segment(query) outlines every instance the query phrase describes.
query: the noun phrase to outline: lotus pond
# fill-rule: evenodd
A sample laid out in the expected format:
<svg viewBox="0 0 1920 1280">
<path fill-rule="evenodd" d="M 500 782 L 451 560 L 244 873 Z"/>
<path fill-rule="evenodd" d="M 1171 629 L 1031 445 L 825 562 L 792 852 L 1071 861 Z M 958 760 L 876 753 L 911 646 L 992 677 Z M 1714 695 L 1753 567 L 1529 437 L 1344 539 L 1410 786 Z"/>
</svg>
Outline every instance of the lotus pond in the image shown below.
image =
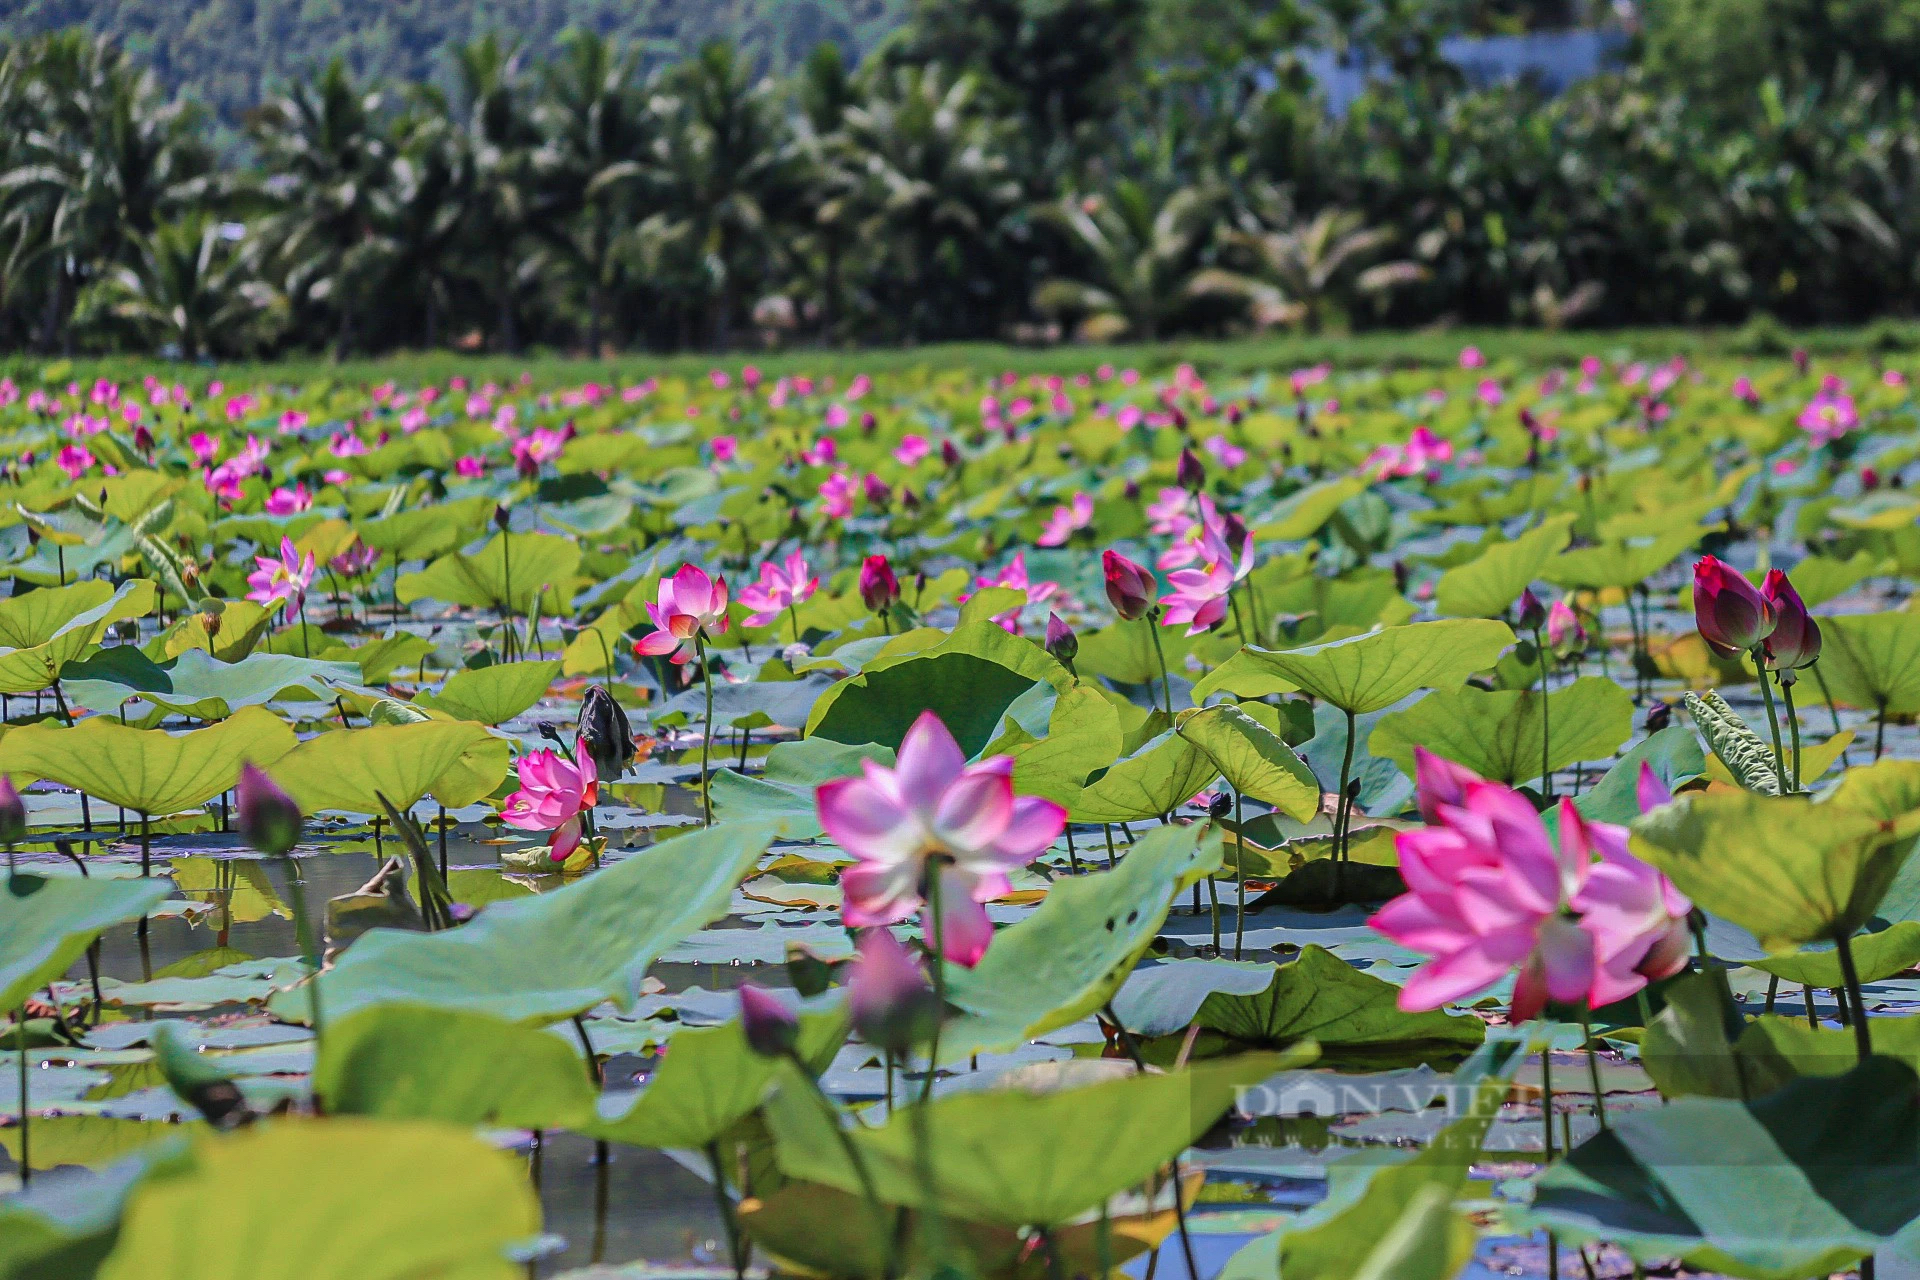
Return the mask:
<svg viewBox="0 0 1920 1280">
<path fill-rule="evenodd" d="M 1920 1267 L 1920 659 L 1919 412 L 1905 373 L 1873 359 L 1592 358 L 1557 369 L 1467 351 L 1453 368 L 1289 368 L 1210 381 L 1192 369 L 762 378 L 751 366 L 583 384 L 227 385 L 171 367 L 130 383 L 1 383 L 0 832 L 9 863 L 0 905 L 0 1275 L 47 1277 L 801 1276 L 1371 1278 L 1899 1275 Z"/>
</svg>

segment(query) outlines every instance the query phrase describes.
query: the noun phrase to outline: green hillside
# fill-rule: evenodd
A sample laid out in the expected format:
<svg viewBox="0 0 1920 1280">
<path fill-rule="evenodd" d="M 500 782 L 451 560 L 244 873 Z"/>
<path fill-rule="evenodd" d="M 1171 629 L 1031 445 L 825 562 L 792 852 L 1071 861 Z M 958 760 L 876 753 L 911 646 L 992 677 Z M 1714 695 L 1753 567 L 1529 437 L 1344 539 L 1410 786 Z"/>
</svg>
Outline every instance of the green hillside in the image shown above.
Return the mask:
<svg viewBox="0 0 1920 1280">
<path fill-rule="evenodd" d="M 493 30 L 513 35 L 529 57 L 548 54 L 560 32 L 575 26 L 644 45 L 662 62 L 677 60 L 711 38 L 726 37 L 774 72 L 790 69 L 818 42 L 829 39 L 849 51 L 864 51 L 900 23 L 909 0 L 28 0 L 0 7 L 0 35 L 24 36 L 76 25 L 117 38 L 173 86 L 184 87 L 228 121 L 236 121 L 272 87 L 340 56 L 359 77 L 380 81 L 432 79 L 443 71 L 442 50 Z"/>
</svg>

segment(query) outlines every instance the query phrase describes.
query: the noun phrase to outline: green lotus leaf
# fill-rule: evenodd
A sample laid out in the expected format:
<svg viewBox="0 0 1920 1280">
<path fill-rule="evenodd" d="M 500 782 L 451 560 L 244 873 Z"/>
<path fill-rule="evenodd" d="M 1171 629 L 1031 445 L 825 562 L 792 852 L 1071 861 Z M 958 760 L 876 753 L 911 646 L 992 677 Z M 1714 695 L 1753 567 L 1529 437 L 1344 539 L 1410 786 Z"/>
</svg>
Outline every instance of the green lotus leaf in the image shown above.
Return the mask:
<svg viewBox="0 0 1920 1280">
<path fill-rule="evenodd" d="M 1891 566 L 1882 558 L 1860 550 L 1845 561 L 1826 556 L 1814 555 L 1803 558 L 1793 566 L 1791 576 L 1794 587 L 1808 608 L 1816 607 L 1838 597 L 1868 578 L 1889 570 Z"/>
<path fill-rule="evenodd" d="M 1500 617 L 1541 574 L 1545 566 L 1569 543 L 1574 516 L 1567 514 L 1550 518 L 1531 531 L 1509 541 L 1496 543 L 1474 560 L 1446 571 L 1437 582 L 1435 605 L 1441 614 L 1456 617 Z"/>
<path fill-rule="evenodd" d="M 896 749 L 922 711 L 936 711 L 968 756 L 978 752 L 994 738 L 1005 710 L 1041 681 L 1063 691 L 1072 685 L 1072 676 L 1036 643 L 1010 634 L 988 620 L 962 625 L 933 645 L 913 652 L 871 661 L 856 675 L 836 683 L 815 701 L 805 733 L 848 744 L 877 743 Z"/>
<path fill-rule="evenodd" d="M 1556 1231 L 1565 1243 L 1609 1242 L 1642 1262 L 1678 1258 L 1692 1268 L 1755 1280 L 1795 1280 L 1846 1270 L 1863 1256 L 1886 1249 L 1911 1250 L 1920 1209 L 1920 1185 L 1912 1178 L 1913 1153 L 1920 1142 L 1920 1082 L 1910 1064 L 1877 1055 L 1842 1075 L 1804 1077 L 1751 1102 L 1685 1096 L 1662 1108 L 1627 1113 L 1537 1179 L 1532 1206 L 1519 1215 L 1528 1226 Z"/>
<path fill-rule="evenodd" d="M 1368 481 L 1358 476 L 1346 476 L 1307 487 L 1292 495 L 1264 516 L 1253 532 L 1264 541 L 1298 541 L 1309 537 L 1327 523 L 1342 505 L 1366 490 Z"/>
<path fill-rule="evenodd" d="M 1547 695 L 1544 716 L 1541 696 L 1534 690 L 1487 691 L 1471 687 L 1435 690 L 1407 708 L 1382 717 L 1366 743 L 1371 754 L 1394 760 L 1410 778 L 1414 773 L 1416 746 L 1465 766 L 1487 778 L 1512 785 L 1542 777 L 1544 735 L 1547 764 L 1556 771 L 1577 762 L 1608 758 L 1632 736 L 1633 706 L 1629 692 L 1608 678 L 1584 677 Z"/>
<path fill-rule="evenodd" d="M 818 839 L 825 836 L 816 816 L 815 789 L 826 781 L 860 774 L 863 760 L 871 759 L 890 768 L 896 760 L 893 749 L 872 744 L 855 747 L 818 737 L 776 744 L 768 754 L 763 771 L 757 778 L 726 769 L 715 774 L 709 784 L 717 818 L 727 821 L 746 819 L 779 821 L 784 835 L 791 839 Z"/>
<path fill-rule="evenodd" d="M 1356 716 L 1387 708 L 1420 688 L 1452 688 L 1474 673 L 1492 666 L 1503 650 L 1515 641 L 1506 623 L 1482 619 L 1458 619 L 1396 626 L 1316 646 L 1277 651 L 1249 647 L 1241 653 L 1249 670 L 1273 676 Z M 1236 687 L 1243 696 L 1258 696 Z"/>
<path fill-rule="evenodd" d="M 495 903 L 459 929 L 433 933 L 375 930 L 363 936 L 318 978 L 323 1012 L 333 1020 L 372 1005 L 399 1004 L 477 1011 L 516 1022 L 540 1024 L 583 1013 L 606 999 L 630 1010 L 649 964 L 668 947 L 725 913 L 732 890 L 745 877 L 776 832 L 768 823 L 729 823 L 667 839 L 563 888 L 531 897 Z"/>
<path fill-rule="evenodd" d="M 1014 1087 L 952 1093 L 934 1100 L 925 1122 L 938 1139 L 932 1144 L 930 1180 L 940 1211 L 971 1221 L 1011 1226 L 1058 1226 L 1154 1176 L 1227 1111 L 1239 1090 L 1311 1057 L 1310 1050 L 1292 1055 L 1251 1054 L 1163 1074 L 1130 1075 L 1105 1082 L 1038 1093 Z M 860 1180 L 817 1101 L 797 1087 L 782 1087 L 765 1105 L 780 1167 L 787 1175 L 859 1193 Z M 928 1194 L 916 1160 L 919 1117 L 903 1108 L 880 1128 L 855 1128 L 849 1136 L 871 1174 L 877 1197 L 886 1204 L 925 1206 Z"/>
<path fill-rule="evenodd" d="M 1860 983 L 1879 982 L 1920 964 L 1920 921 L 1898 921 L 1880 932 L 1859 934 L 1849 940 Z M 1750 965 L 1790 983 L 1829 989 L 1840 987 L 1845 983 L 1836 948 L 1806 950 L 1750 961 Z"/>
<path fill-rule="evenodd" d="M 115 924 L 140 919 L 172 892 L 166 881 L 147 879 L 96 879 L 19 873 L 0 883 L 0 1009 L 14 1011 L 32 992 L 64 974 L 101 932 Z"/>
<path fill-rule="evenodd" d="M 1206 752 L 1215 767 L 1238 792 L 1273 807 L 1298 821 L 1306 822 L 1320 812 L 1322 789 L 1310 768 L 1273 731 L 1236 706 L 1229 704 L 1203 709 L 1181 718 L 1178 733 Z"/>
<path fill-rule="evenodd" d="M 198 611 L 187 613 L 160 635 L 160 652 L 167 657 L 176 657 L 190 650 L 203 650 L 223 662 L 236 663 L 246 659 L 270 633 L 282 605 L 276 601 L 270 607 L 251 600 L 218 600 L 209 596 L 200 600 Z M 316 654 L 324 660 L 334 660 L 325 654 Z"/>
<path fill-rule="evenodd" d="M 429 560 L 468 543 L 491 515 L 494 503 L 486 497 L 471 497 L 422 507 L 400 510 L 356 523 L 356 531 L 367 546 L 389 553 L 397 560 Z"/>
<path fill-rule="evenodd" d="M 1075 1021 L 1102 1007 L 1119 989 L 1155 937 L 1179 892 L 1220 865 L 1219 837 L 1199 825 L 1162 827 L 1133 845 L 1113 870 L 1056 881 L 1039 907 L 1025 919 L 998 932 L 991 947 L 973 970 L 949 969 L 949 1000 L 961 1013 L 942 1032 L 942 1057 L 958 1059 L 977 1051 L 1009 1047 Z"/>
<path fill-rule="evenodd" d="M 542 698 L 562 668 L 559 660 L 512 662 L 457 672 L 434 693 L 418 695 L 414 700 L 417 705 L 448 714 L 456 719 L 496 726 L 525 712 Z"/>
<path fill-rule="evenodd" d="M 1070 807 L 1080 794 L 1090 775 L 1113 764 L 1121 752 L 1123 735 L 1118 711 L 1100 689 L 1078 682 L 1055 699 L 1046 736 L 1009 751 L 1014 758 L 1013 780 L 1016 793 L 1041 796 Z"/>
<path fill-rule="evenodd" d="M 309 814 L 327 810 L 366 814 L 382 813 L 381 795 L 402 811 L 418 801 L 469 752 L 491 737 L 484 727 L 463 721 L 427 721 L 326 732 L 302 743 L 269 766 L 269 773 Z"/>
<path fill-rule="evenodd" d="M 356 647 L 334 646 L 319 656 L 331 662 L 351 662 L 357 664 L 364 682 L 377 685 L 384 684 L 404 668 L 414 668 L 435 650 L 434 642 L 424 637 L 408 633 L 397 633 Z"/>
<path fill-rule="evenodd" d="M 273 714 L 259 707 L 244 707 L 217 725 L 181 733 L 126 727 L 102 717 L 89 717 L 70 728 L 38 723 L 14 729 L 0 740 L 0 772 L 12 775 L 18 784 L 29 778 L 54 780 L 121 807 L 156 816 L 178 813 L 233 788 L 245 761 L 269 767 L 295 748 L 294 732 Z"/>
<path fill-rule="evenodd" d="M 1911 849 L 1914 837 L 1899 834 L 1896 823 L 1844 803 L 1841 793 L 1821 802 L 1729 791 L 1686 794 L 1635 821 L 1630 842 L 1635 853 L 1667 874 L 1679 889 L 1705 910 L 1748 929 L 1770 951 L 1854 934 L 1871 918 Z"/>
<path fill-rule="evenodd" d="M 333 697 L 340 686 L 356 684 L 361 671 L 351 664 L 311 660 L 284 654 L 254 653 L 237 662 L 223 662 L 200 648 L 186 648 L 178 657 L 157 664 L 133 646 L 117 646 L 101 651 L 85 662 L 70 664 L 62 683 L 70 702 L 104 714 L 116 714 L 124 703 L 135 698 L 177 714 L 204 720 L 226 719 L 239 707 L 263 705 L 277 700 L 326 701 Z"/>
<path fill-rule="evenodd" d="M 1671 725 L 1641 741 L 1621 756 L 1596 785 L 1574 799 L 1577 809 L 1589 820 L 1627 826 L 1639 817 L 1638 785 L 1642 764 L 1648 764 L 1671 792 L 1705 775 L 1707 761 L 1696 736 L 1682 725 Z"/>
<path fill-rule="evenodd" d="M 192 1148 L 189 1168 L 145 1179 L 131 1190 L 116 1244 L 98 1272 L 99 1280 L 235 1280 L 245 1277 L 353 1275 L 361 1280 L 405 1280 L 428 1275 L 514 1280 L 525 1268 L 509 1260 L 505 1249 L 539 1232 L 539 1205 L 520 1161 L 459 1128 L 440 1124 L 339 1117 L 323 1119 L 276 1119 L 227 1136 L 203 1136 Z M 221 1205 L 221 1230 L 207 1231 L 203 1212 L 209 1204 Z M 315 1170 L 350 1171 L 350 1176 L 315 1178 Z"/>
<path fill-rule="evenodd" d="M 1818 668 L 1832 697 L 1843 705 L 1907 716 L 1920 712 L 1920 614 L 1901 611 L 1864 615 L 1848 615 L 1819 619 L 1824 643 Z"/>
<path fill-rule="evenodd" d="M 1691 527 L 1664 533 L 1647 542 L 1607 541 L 1598 546 L 1563 552 L 1551 560 L 1540 572 L 1540 576 L 1556 585 L 1570 589 L 1600 590 L 1608 588 L 1627 589 L 1638 585 L 1667 566 L 1701 539 L 1709 530 L 1703 527 Z"/>
<path fill-rule="evenodd" d="M 1084 788 L 1068 808 L 1074 822 L 1130 822 L 1169 814 L 1216 780 L 1220 773 L 1212 757 L 1189 739 L 1170 729 L 1152 738 L 1129 755 L 1119 759 Z"/>
<path fill-rule="evenodd" d="M 50 687 L 61 675 L 63 667 L 81 656 L 90 645 L 96 644 L 110 622 L 144 616 L 153 610 L 157 597 L 152 581 L 135 578 L 115 588 L 106 582 L 91 580 L 64 587 L 43 588 L 0 600 L 0 694 L 30 693 Z"/>
<path fill-rule="evenodd" d="M 537 598 L 545 616 L 564 614 L 580 559 L 580 547 L 575 539 L 549 534 L 498 533 L 473 555 L 458 550 L 446 553 L 419 572 L 401 575 L 394 590 L 402 604 L 429 598 L 450 604 L 501 610 L 518 617 L 532 614 Z"/>
<path fill-rule="evenodd" d="M 1170 670 L 1179 673 L 1192 642 L 1177 628 L 1162 627 L 1143 618 L 1131 621 L 1118 621 L 1104 628 L 1078 635 L 1079 649 L 1075 657 L 1075 669 L 1087 675 L 1104 677 L 1123 684 L 1142 685 L 1158 682 L 1161 674 L 1160 655 L 1154 648 L 1155 632 Z"/>
<path fill-rule="evenodd" d="M 1207 995 L 1193 1017 L 1197 1024 L 1242 1045 L 1274 1049 L 1310 1039 L 1326 1050 L 1378 1048 L 1384 1046 L 1431 1045 L 1439 1053 L 1456 1053 L 1476 1047 L 1485 1039 L 1485 1024 L 1475 1017 L 1441 1012 L 1408 1013 L 1397 1008 L 1398 986 L 1362 972 L 1318 945 L 1307 945 L 1298 958 L 1286 964 L 1265 966 L 1272 980 L 1258 993 L 1218 991 Z"/>
<path fill-rule="evenodd" d="M 92 1176 L 39 1181 L 23 1192 L 0 1199 L 0 1275 L 18 1279 L 94 1276 L 117 1239 L 127 1195 L 156 1168 L 177 1171 L 188 1167 L 185 1136 L 159 1140 Z M 34 1120 L 34 1151 L 37 1156 L 49 1121 Z"/>
</svg>

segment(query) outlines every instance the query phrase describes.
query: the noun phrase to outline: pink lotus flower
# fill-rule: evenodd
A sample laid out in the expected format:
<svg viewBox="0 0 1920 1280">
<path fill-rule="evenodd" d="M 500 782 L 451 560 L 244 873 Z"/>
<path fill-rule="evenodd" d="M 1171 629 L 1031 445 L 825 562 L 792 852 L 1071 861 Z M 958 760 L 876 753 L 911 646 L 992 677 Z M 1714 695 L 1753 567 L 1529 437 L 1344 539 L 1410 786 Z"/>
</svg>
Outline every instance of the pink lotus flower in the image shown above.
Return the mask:
<svg viewBox="0 0 1920 1280">
<path fill-rule="evenodd" d="M 1453 444 L 1441 438 L 1424 425 L 1415 428 L 1405 445 L 1382 445 L 1369 454 L 1363 465 L 1371 470 L 1377 480 L 1420 475 L 1441 463 L 1450 462 L 1453 457 Z"/>
<path fill-rule="evenodd" d="M 714 438 L 709 442 L 714 462 L 721 465 L 729 465 L 737 458 L 738 446 L 736 438 L 729 435 L 722 435 Z"/>
<path fill-rule="evenodd" d="M 694 653 L 701 637 L 722 633 L 727 630 L 728 591 L 724 578 L 710 578 L 702 569 L 684 564 L 672 577 L 662 579 L 658 588 L 657 603 L 647 603 L 646 608 L 656 630 L 641 638 L 634 646 L 636 654 L 647 656 L 671 655 L 674 664 L 684 664 Z"/>
<path fill-rule="evenodd" d="M 852 480 L 842 471 L 831 475 L 820 484 L 818 492 L 821 503 L 822 514 L 829 519 L 844 519 L 853 513 L 853 500 L 856 488 Z"/>
<path fill-rule="evenodd" d="M 1404 1011 L 1428 1010 L 1480 993 L 1517 968 L 1511 1020 L 1522 1023 L 1538 1015 L 1548 999 L 1593 1007 L 1621 999 L 1684 965 L 1686 900 L 1655 871 L 1630 855 L 1624 828 L 1586 821 L 1569 799 L 1560 804 L 1558 849 L 1532 806 L 1516 792 L 1415 748 L 1420 809 L 1433 825 L 1400 833 L 1395 841 L 1409 892 L 1387 904 L 1370 922 L 1382 935 L 1431 957 L 1407 982 L 1398 1000 Z M 1677 926 L 1680 940 L 1676 963 L 1673 936 Z"/>
<path fill-rule="evenodd" d="M 199 432 L 189 438 L 188 445 L 198 464 L 204 467 L 212 462 L 218 455 L 221 446 L 218 440 L 204 432 Z"/>
<path fill-rule="evenodd" d="M 308 425 L 309 415 L 303 411 L 289 409 L 283 412 L 280 417 L 278 428 L 280 434 L 293 434 L 302 430 Z"/>
<path fill-rule="evenodd" d="M 1464 369 L 1476 369 L 1484 367 L 1487 363 L 1486 358 L 1479 348 L 1469 345 L 1461 350 L 1458 359 L 1459 366 Z"/>
<path fill-rule="evenodd" d="M 306 511 L 312 507 L 313 500 L 303 483 L 298 483 L 291 489 L 282 486 L 275 488 L 266 501 L 265 510 L 269 515 L 284 516 Z"/>
<path fill-rule="evenodd" d="M 1244 463 L 1248 456 L 1247 450 L 1231 442 L 1224 436 L 1214 436 L 1206 440 L 1203 446 L 1224 470 L 1230 471 Z"/>
<path fill-rule="evenodd" d="M 1859 424 L 1859 416 L 1853 399 L 1843 391 L 1823 389 L 1806 404 L 1798 417 L 1797 424 L 1817 441 L 1824 444 L 1838 439 Z"/>
<path fill-rule="evenodd" d="M 811 598 L 818 589 L 818 578 L 812 575 L 803 551 L 794 550 L 781 565 L 770 561 L 761 563 L 759 579 L 740 590 L 739 601 L 754 611 L 745 621 L 750 626 L 764 626 L 775 621 L 781 613 Z"/>
<path fill-rule="evenodd" d="M 211 468 L 202 479 L 208 491 L 224 502 L 232 503 L 245 496 L 241 481 L 248 473 L 245 468 L 238 464 L 238 458 Z"/>
<path fill-rule="evenodd" d="M 330 570 L 339 575 L 351 579 L 359 578 L 372 570 L 379 560 L 380 552 L 366 545 L 356 536 L 348 548 L 335 556 L 329 563 Z"/>
<path fill-rule="evenodd" d="M 1089 527 L 1092 523 L 1094 506 L 1092 497 L 1084 492 L 1073 494 L 1070 505 L 1055 508 L 1050 515 L 1045 527 L 1036 540 L 1037 545 L 1043 547 L 1055 547 L 1064 545 L 1075 532 Z"/>
<path fill-rule="evenodd" d="M 536 427 L 529 435 L 513 440 L 511 452 L 518 470 L 522 476 L 529 478 L 536 476 L 543 465 L 559 458 L 568 439 L 562 431 Z"/>
<path fill-rule="evenodd" d="M 1477 398 L 1485 405 L 1489 407 L 1496 407 L 1505 401 L 1505 393 L 1498 381 L 1492 378 L 1485 378 L 1480 381 L 1476 389 Z"/>
<path fill-rule="evenodd" d="M 1545 627 L 1548 644 L 1558 652 L 1569 645 L 1584 644 L 1585 634 L 1577 615 L 1562 599 L 1556 599 L 1548 610 Z"/>
<path fill-rule="evenodd" d="M 569 762 L 553 751 L 541 750 L 519 758 L 516 765 L 520 788 L 509 797 L 500 817 L 507 825 L 526 830 L 548 830 L 553 833 L 548 841 L 551 861 L 562 864 L 581 845 L 584 815 L 597 803 L 598 775 L 584 738 L 577 745 L 575 761 Z"/>
<path fill-rule="evenodd" d="M 303 605 L 305 592 L 311 585 L 317 566 L 312 552 L 301 554 L 290 539 L 283 536 L 278 557 L 256 556 L 256 570 L 248 576 L 248 585 L 253 588 L 246 597 L 261 604 L 270 604 L 277 600 L 286 600 L 285 614 L 297 614 Z"/>
<path fill-rule="evenodd" d="M 1213 559 L 1197 569 L 1189 568 L 1176 570 L 1167 576 L 1173 591 L 1160 600 L 1164 609 L 1162 625 L 1170 626 L 1186 624 L 1189 637 L 1219 624 L 1229 610 L 1231 590 L 1235 580 L 1233 567 L 1227 563 Z"/>
<path fill-rule="evenodd" d="M 944 958 L 969 968 L 977 963 L 992 941 L 992 926 L 983 903 L 1012 891 L 1008 874 L 1051 845 L 1065 827 L 1066 810 L 1049 800 L 1013 795 L 1011 757 L 998 756 L 970 765 L 939 717 L 929 710 L 919 717 L 903 739 L 894 769 L 865 760 L 862 776 L 831 781 L 816 788 L 816 808 L 823 830 L 857 861 L 842 874 L 843 917 L 848 927 L 882 926 L 904 920 L 925 907 L 931 877 L 938 875 L 939 922 L 923 922 L 929 940 L 937 933 Z"/>
<path fill-rule="evenodd" d="M 469 454 L 459 457 L 455 462 L 455 471 L 458 476 L 469 479 L 478 478 L 484 475 L 486 470 L 486 460 L 480 455 Z"/>
<path fill-rule="evenodd" d="M 72 479 L 77 480 L 95 465 L 96 460 L 93 454 L 85 447 L 77 444 L 70 444 L 63 447 L 56 456 L 56 465 Z"/>
<path fill-rule="evenodd" d="M 363 455 L 370 451 L 366 443 L 350 432 L 334 432 L 329 440 L 329 451 L 337 458 L 346 458 Z"/>
<path fill-rule="evenodd" d="M 893 451 L 893 456 L 897 462 L 906 467 L 914 467 L 931 453 L 932 446 L 925 436 L 911 434 L 903 437 Z"/>
<path fill-rule="evenodd" d="M 1157 499 L 1146 508 L 1150 532 L 1162 535 L 1180 535 L 1195 524 L 1193 512 L 1194 499 L 1184 488 L 1164 487 L 1159 490 Z"/>
<path fill-rule="evenodd" d="M 1028 606 L 1042 604 L 1053 598 L 1060 589 L 1057 583 L 1044 581 L 1035 583 L 1030 580 L 1023 552 L 1016 552 L 1008 565 L 997 574 L 985 575 L 978 580 L 980 588 L 1004 587 L 1024 592 Z M 1023 605 L 994 616 L 994 621 L 1011 634 L 1016 634 Z"/>
</svg>

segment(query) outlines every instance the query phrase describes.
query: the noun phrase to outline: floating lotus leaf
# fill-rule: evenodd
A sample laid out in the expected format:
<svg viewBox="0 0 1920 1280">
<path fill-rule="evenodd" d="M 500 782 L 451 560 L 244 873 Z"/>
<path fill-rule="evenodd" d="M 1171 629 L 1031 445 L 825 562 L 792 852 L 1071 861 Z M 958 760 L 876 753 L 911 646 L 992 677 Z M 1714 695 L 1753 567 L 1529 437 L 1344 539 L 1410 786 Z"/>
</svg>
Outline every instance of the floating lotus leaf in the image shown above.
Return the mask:
<svg viewBox="0 0 1920 1280">
<path fill-rule="evenodd" d="M 200 648 L 186 648 L 178 657 L 157 664 L 129 645 L 102 650 L 86 662 L 70 665 L 63 685 L 72 704 L 105 714 L 116 714 L 124 703 L 135 698 L 174 713 L 202 720 L 225 719 L 241 706 L 257 706 L 280 700 L 325 701 L 360 678 L 360 670 L 351 664 L 311 660 L 284 654 L 254 653 L 237 662 L 221 661 Z"/>
<path fill-rule="evenodd" d="M 1238 656 L 1249 672 L 1268 675 L 1356 715 L 1388 708 L 1419 688 L 1453 688 L 1475 672 L 1491 667 L 1504 649 L 1514 643 L 1513 632 L 1502 622 L 1479 619 L 1461 619 L 1397 626 L 1325 644 L 1292 650 L 1268 650 L 1250 647 Z M 1235 686 L 1234 692 L 1247 696 L 1260 696 Z"/>
<path fill-rule="evenodd" d="M 243 762 L 270 766 L 295 748 L 295 735 L 285 723 L 260 707 L 244 707 L 216 726 L 183 732 L 130 728 L 101 717 L 89 717 L 70 729 L 43 723 L 16 728 L 0 740 L 0 773 L 12 774 L 18 784 L 29 778 L 53 780 L 119 806 L 155 816 L 177 813 L 233 788 Z"/>
<path fill-rule="evenodd" d="M 309 814 L 327 810 L 376 815 L 382 812 L 381 795 L 403 811 L 424 796 L 466 756 L 492 737 L 483 726 L 458 721 L 428 721 L 325 732 L 297 746 L 270 766 L 270 774 Z M 460 794 L 466 795 L 471 786 L 460 786 Z"/>
<path fill-rule="evenodd" d="M 574 539 L 550 534 L 498 533 L 473 554 L 457 551 L 446 553 L 419 572 L 401 575 L 394 590 L 403 604 L 429 598 L 451 604 L 502 610 L 517 617 L 531 615 L 537 598 L 548 617 L 564 611 L 580 561 L 580 546 Z"/>
<path fill-rule="evenodd" d="M 1546 763 L 1556 771 L 1578 762 L 1609 757 L 1632 736 L 1633 702 L 1627 690 L 1603 677 L 1584 677 L 1547 695 L 1544 715 L 1541 696 L 1534 690 L 1487 691 L 1471 687 L 1433 691 L 1410 707 L 1382 717 L 1366 743 L 1371 754 L 1394 760 L 1410 778 L 1413 774 L 1416 746 L 1473 769 L 1484 777 L 1512 785 L 1542 777 L 1544 736 Z"/>
<path fill-rule="evenodd" d="M 562 668 L 558 660 L 505 663 L 459 672 L 450 677 L 436 693 L 418 695 L 414 700 L 419 706 L 445 713 L 456 719 L 496 726 L 525 712 L 542 698 Z"/>
<path fill-rule="evenodd" d="M 157 597 L 152 582 L 138 578 L 116 587 L 94 579 L 65 587 L 43 588 L 0 600 L 0 694 L 30 693 L 49 687 L 61 676 L 62 668 L 99 640 L 108 625 L 120 619 L 144 616 L 153 609 Z"/>
<path fill-rule="evenodd" d="M 1503 615 L 1570 540 L 1573 515 L 1553 516 L 1536 528 L 1512 540 L 1495 544 L 1474 560 L 1446 571 L 1437 584 L 1435 602 L 1440 613 L 1455 617 L 1497 617 Z"/>
</svg>

